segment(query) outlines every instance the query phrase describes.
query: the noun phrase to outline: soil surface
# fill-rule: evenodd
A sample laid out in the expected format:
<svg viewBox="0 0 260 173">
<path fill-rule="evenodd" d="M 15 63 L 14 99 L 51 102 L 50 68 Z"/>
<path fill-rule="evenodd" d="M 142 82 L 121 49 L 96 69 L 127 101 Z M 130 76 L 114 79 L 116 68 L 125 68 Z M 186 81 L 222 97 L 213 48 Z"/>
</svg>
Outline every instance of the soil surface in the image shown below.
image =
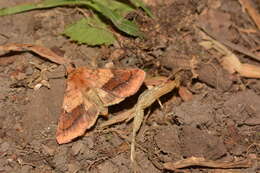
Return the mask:
<svg viewBox="0 0 260 173">
<path fill-rule="evenodd" d="M 250 166 L 246 168 L 227 169 L 207 168 L 199 165 L 181 169 L 175 172 L 234 172 L 249 173 L 260 172 L 259 158 L 260 154 L 260 79 L 248 78 L 226 71 L 221 64 L 222 55 L 217 51 L 211 49 L 207 50 L 200 45 L 202 37 L 199 33 L 203 30 L 209 34 L 221 39 L 242 47 L 260 57 L 260 32 L 252 19 L 237 0 L 152 0 L 147 2 L 156 18 L 149 18 L 141 10 L 126 17 L 136 21 L 145 35 L 144 39 L 130 37 L 118 34 L 118 43 L 113 46 L 88 47 L 87 45 L 78 45 L 62 35 L 65 26 L 84 16 L 80 9 L 62 7 L 43 10 L 37 10 L 15 15 L 0 17 L 0 44 L 15 43 L 22 43 L 39 44 L 52 49 L 60 55 L 70 58 L 78 66 L 87 66 L 93 68 L 112 66 L 117 68 L 126 67 L 137 67 L 145 70 L 148 76 L 161 76 L 172 77 L 177 73 L 181 75 L 181 87 L 164 96 L 160 100 L 162 106 L 156 102 L 146 110 L 145 118 L 136 140 L 137 145 L 136 152 L 137 172 L 149 173 L 172 172 L 171 170 L 165 170 L 163 164 L 167 162 L 173 162 L 192 157 L 202 157 L 207 160 L 232 162 L 250 160 Z M 130 145 L 132 130 L 132 122 L 115 124 L 104 130 L 98 130 L 99 125 L 108 120 L 101 117 L 93 128 L 86 135 L 67 144 L 58 145 L 55 138 L 55 134 L 66 84 L 65 72 L 63 66 L 56 66 L 53 71 L 49 73 L 50 88 L 45 87 L 35 90 L 28 87 L 27 81 L 40 71 L 33 64 L 52 66 L 52 63 L 32 53 L 12 53 L 0 57 L 0 172 L 40 173 L 59 172 L 79 173 L 88 172 L 92 173 L 101 172 L 111 173 L 120 172 L 132 172 L 130 156 Z M 239 57 L 239 61 L 260 66 L 259 62 L 240 51 L 229 48 Z M 129 108 L 123 105 L 130 105 L 131 98 L 109 109 L 112 113 L 108 119 Z M 0 7 L 8 7 L 38 0 L 1 0 Z M 254 0 L 254 8 L 260 11 L 259 0 Z"/>
</svg>

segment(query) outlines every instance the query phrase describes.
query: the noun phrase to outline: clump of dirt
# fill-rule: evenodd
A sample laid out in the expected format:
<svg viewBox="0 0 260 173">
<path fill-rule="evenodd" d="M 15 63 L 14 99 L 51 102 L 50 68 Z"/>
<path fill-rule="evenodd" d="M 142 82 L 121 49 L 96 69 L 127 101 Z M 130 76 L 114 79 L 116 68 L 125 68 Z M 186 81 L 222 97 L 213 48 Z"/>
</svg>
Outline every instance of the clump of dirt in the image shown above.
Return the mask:
<svg viewBox="0 0 260 173">
<path fill-rule="evenodd" d="M 94 68 L 107 66 L 120 67 L 138 67 L 146 70 L 148 76 L 162 76 L 171 77 L 176 73 L 180 74 L 184 90 L 191 94 L 188 100 L 182 101 L 182 94 L 175 90 L 160 99 L 162 104 L 154 103 L 148 110 L 143 124 L 137 136 L 137 147 L 136 151 L 137 171 L 142 172 L 165 172 L 163 163 L 177 161 L 194 156 L 216 161 L 232 161 L 252 159 L 252 166 L 248 168 L 237 168 L 236 172 L 258 172 L 260 168 L 256 158 L 260 157 L 259 147 L 260 137 L 259 79 L 248 79 L 235 74 L 231 74 L 221 66 L 221 56 L 218 51 L 204 49 L 200 44 L 201 36 L 197 33 L 200 28 L 224 44 L 231 43 L 244 48 L 255 55 L 259 56 L 260 33 L 250 16 L 243 10 L 243 6 L 236 0 L 231 0 L 227 2 L 223 0 L 176 0 L 162 1 L 156 0 L 147 2 L 150 6 L 156 18 L 149 18 L 141 10 L 132 15 L 146 36 L 144 39 L 119 36 L 119 44 L 109 47 L 89 47 L 85 45 L 77 45 L 60 34 L 66 25 L 84 16 L 73 8 L 57 8 L 32 11 L 15 15 L 0 17 L 0 44 L 13 43 L 23 43 L 40 44 L 52 49 L 59 54 L 70 58 L 78 66 L 86 66 Z M 55 139 L 55 134 L 65 87 L 66 76 L 61 65 L 50 75 L 50 89 L 43 87 L 36 91 L 27 87 L 26 83 L 21 82 L 33 76 L 35 68 L 31 63 L 52 65 L 33 53 L 12 53 L 0 57 L 0 172 L 19 172 L 23 173 L 32 172 L 38 173 L 47 172 L 131 172 L 130 147 L 132 128 L 132 123 L 120 123 L 103 130 L 95 130 L 106 119 L 100 118 L 96 126 L 84 136 L 79 138 L 68 144 L 58 145 Z M 259 66 L 259 62 L 251 58 L 231 45 L 230 49 L 239 57 L 240 61 L 250 63 Z M 190 172 L 213 172 L 216 170 L 198 166 L 186 168 Z M 29 1 L 10 1 L 4 0 L 0 2 L 0 7 L 6 7 L 24 3 Z M 116 114 L 125 109 L 124 105 L 130 105 L 127 100 L 110 112 Z"/>
</svg>

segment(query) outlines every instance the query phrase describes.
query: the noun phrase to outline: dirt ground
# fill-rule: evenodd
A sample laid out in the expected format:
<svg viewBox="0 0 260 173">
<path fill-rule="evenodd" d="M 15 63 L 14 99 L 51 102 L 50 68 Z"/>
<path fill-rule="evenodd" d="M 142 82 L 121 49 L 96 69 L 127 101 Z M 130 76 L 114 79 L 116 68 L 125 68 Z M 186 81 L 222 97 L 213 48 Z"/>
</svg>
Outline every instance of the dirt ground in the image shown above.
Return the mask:
<svg viewBox="0 0 260 173">
<path fill-rule="evenodd" d="M 74 43 L 61 34 L 65 26 L 84 16 L 77 8 L 58 8 L 33 11 L 15 15 L 0 17 L 0 44 L 13 43 L 24 43 L 39 44 L 52 49 L 59 54 L 72 59 L 77 66 L 102 67 L 113 62 L 114 67 L 138 67 L 145 70 L 148 76 L 164 76 L 169 77 L 178 72 L 181 76 L 181 91 L 175 90 L 160 99 L 162 106 L 157 103 L 146 109 L 145 120 L 137 136 L 136 158 L 139 172 L 147 173 L 174 172 L 170 170 L 165 170 L 163 164 L 167 162 L 173 162 L 192 157 L 201 157 L 213 161 L 227 161 L 232 162 L 250 160 L 250 166 L 246 168 L 226 169 L 208 168 L 197 165 L 175 171 L 195 173 L 200 172 L 214 172 L 251 173 L 260 172 L 259 156 L 260 155 L 260 79 L 242 77 L 238 74 L 230 74 L 221 65 L 221 56 L 217 51 L 207 50 L 199 44 L 202 39 L 199 31 L 203 28 L 215 36 L 245 48 L 259 57 L 260 53 L 260 32 L 249 15 L 244 10 L 238 0 L 152 0 L 148 2 L 155 16 L 154 20 L 149 18 L 141 10 L 126 17 L 136 21 L 146 36 L 146 39 L 134 38 L 121 35 L 118 43 L 113 46 L 90 47 Z M 126 123 L 119 123 L 104 130 L 98 130 L 99 125 L 108 120 L 101 117 L 95 126 L 84 136 L 68 144 L 58 145 L 55 139 L 55 134 L 62 103 L 66 80 L 63 67 L 59 66 L 49 73 L 50 89 L 43 87 L 36 91 L 28 87 L 25 81 L 33 76 L 37 70 L 33 63 L 50 66 L 54 64 L 47 61 L 32 53 L 14 53 L 1 56 L 0 65 L 0 173 L 7 173 L 13 172 L 30 173 L 69 172 L 67 173 L 100 172 L 112 173 L 119 172 L 131 172 L 130 149 L 132 122 Z M 229 49 L 238 56 L 240 61 L 260 66 L 259 62 L 240 51 L 235 49 Z M 113 114 L 109 118 L 115 116 L 126 109 L 129 99 L 118 105 L 113 106 L 109 109 Z M 38 2 L 30 0 L 1 0 L 0 7 L 8 7 L 27 2 Z M 260 12 L 259 0 L 254 0 L 255 7 Z"/>
</svg>

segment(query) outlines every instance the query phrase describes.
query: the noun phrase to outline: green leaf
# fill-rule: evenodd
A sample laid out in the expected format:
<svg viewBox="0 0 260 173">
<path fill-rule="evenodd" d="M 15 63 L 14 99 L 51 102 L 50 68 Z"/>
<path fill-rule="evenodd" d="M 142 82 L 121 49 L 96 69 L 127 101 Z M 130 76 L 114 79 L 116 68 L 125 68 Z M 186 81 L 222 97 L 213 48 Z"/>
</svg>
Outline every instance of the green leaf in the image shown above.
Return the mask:
<svg viewBox="0 0 260 173">
<path fill-rule="evenodd" d="M 94 1 L 98 2 L 104 6 L 108 7 L 111 10 L 115 12 L 116 12 L 122 16 L 124 16 L 131 12 L 133 12 L 135 10 L 133 6 L 130 4 L 124 3 L 120 1 L 114 0 L 96 0 Z"/>
<path fill-rule="evenodd" d="M 80 43 L 85 43 L 89 45 L 99 45 L 103 44 L 108 45 L 113 44 L 116 40 L 112 33 L 107 29 L 105 24 L 100 21 L 98 17 L 95 16 L 93 17 L 84 18 L 66 28 L 64 32 L 65 35 L 71 38 L 71 39 Z"/>
<path fill-rule="evenodd" d="M 142 0 L 131 0 L 129 1 L 137 7 L 141 7 L 150 17 L 154 17 L 154 16 L 149 8 L 144 4 Z"/>
<path fill-rule="evenodd" d="M 78 0 L 46 0 L 44 1 L 39 3 L 31 4 L 19 5 L 14 7 L 4 8 L 0 9 L 0 16 L 10 15 L 11 14 L 15 14 L 32 10 L 48 8 L 51 8 L 59 6 L 72 5 L 83 5 L 79 3 Z"/>
<path fill-rule="evenodd" d="M 112 21 L 113 24 L 120 30 L 130 35 L 134 36 L 138 36 L 142 37 L 142 34 L 137 25 L 133 22 L 126 19 L 117 12 L 113 11 L 109 7 L 98 2 L 98 0 L 46 0 L 42 2 L 34 4 L 22 5 L 8 8 L 0 9 L 0 16 L 18 13 L 27 11 L 37 9 L 51 8 L 59 6 L 84 6 L 89 7 L 97 11 Z"/>
<path fill-rule="evenodd" d="M 34 4 L 29 4 L 27 5 L 21 5 L 13 7 L 7 8 L 1 8 L 0 11 L 0 16 L 8 15 L 13 14 L 19 13 L 21 12 L 28 11 L 32 9 L 35 9 L 36 7 L 36 5 Z"/>
<path fill-rule="evenodd" d="M 143 37 L 143 36 L 137 25 L 133 22 L 128 20 L 121 16 L 117 13 L 111 10 L 105 6 L 100 3 L 96 1 L 95 0 L 95 4 L 92 7 L 103 15 L 110 19 L 115 26 L 122 31 L 130 35 L 135 36 Z"/>
</svg>

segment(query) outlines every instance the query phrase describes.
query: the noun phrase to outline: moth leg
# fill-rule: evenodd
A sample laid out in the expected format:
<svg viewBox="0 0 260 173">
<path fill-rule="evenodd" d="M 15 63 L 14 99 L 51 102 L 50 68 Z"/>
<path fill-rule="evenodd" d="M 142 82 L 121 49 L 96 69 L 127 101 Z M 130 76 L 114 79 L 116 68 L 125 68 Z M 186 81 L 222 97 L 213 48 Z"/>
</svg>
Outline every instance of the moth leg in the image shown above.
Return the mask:
<svg viewBox="0 0 260 173">
<path fill-rule="evenodd" d="M 104 104 L 99 96 L 97 92 L 99 92 L 95 89 L 93 88 L 91 89 L 85 94 L 84 95 L 87 99 L 97 106 L 100 112 L 100 115 L 107 116 L 108 114 L 108 109 Z"/>
</svg>

